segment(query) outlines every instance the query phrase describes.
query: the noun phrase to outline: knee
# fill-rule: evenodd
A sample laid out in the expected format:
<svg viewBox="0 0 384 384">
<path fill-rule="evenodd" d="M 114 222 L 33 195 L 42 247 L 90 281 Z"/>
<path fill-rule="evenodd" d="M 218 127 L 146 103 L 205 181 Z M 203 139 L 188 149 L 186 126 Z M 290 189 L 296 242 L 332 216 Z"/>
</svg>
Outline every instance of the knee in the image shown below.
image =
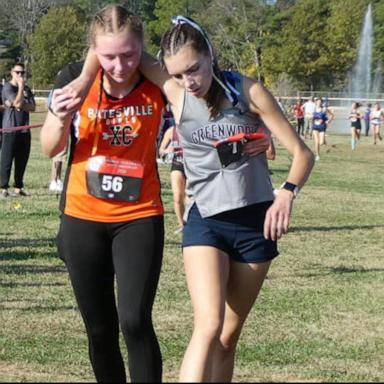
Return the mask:
<svg viewBox="0 0 384 384">
<path fill-rule="evenodd" d="M 88 337 L 93 349 L 98 350 L 110 350 L 110 346 L 115 344 L 113 343 L 118 341 L 118 326 L 112 326 L 109 324 L 101 324 L 91 327 L 87 327 L 87 331 Z"/>
<path fill-rule="evenodd" d="M 201 339 L 206 341 L 210 343 L 219 342 L 221 331 L 222 333 L 223 324 L 222 320 L 218 318 L 208 318 L 201 321 L 195 321 L 194 329 L 194 333 L 198 335 Z"/>
<path fill-rule="evenodd" d="M 233 355 L 236 349 L 237 344 L 239 336 L 240 335 L 236 332 L 237 333 L 226 334 L 222 334 L 220 338 L 220 351 L 223 356 L 229 356 Z"/>
<path fill-rule="evenodd" d="M 152 327 L 152 322 L 150 316 L 146 316 L 138 311 L 134 312 L 126 313 L 120 316 L 120 324 L 122 331 L 125 336 L 132 337 L 139 337 L 145 333 Z"/>
</svg>

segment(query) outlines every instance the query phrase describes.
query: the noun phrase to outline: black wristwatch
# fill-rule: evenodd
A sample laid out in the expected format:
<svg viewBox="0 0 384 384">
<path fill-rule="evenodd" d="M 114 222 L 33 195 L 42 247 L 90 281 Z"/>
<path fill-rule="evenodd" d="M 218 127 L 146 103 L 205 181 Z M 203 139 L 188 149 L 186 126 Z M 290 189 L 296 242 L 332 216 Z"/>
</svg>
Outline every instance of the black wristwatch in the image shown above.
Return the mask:
<svg viewBox="0 0 384 384">
<path fill-rule="evenodd" d="M 281 185 L 280 189 L 285 189 L 292 192 L 294 197 L 295 198 L 296 198 L 299 192 L 299 187 L 296 185 L 287 181 Z"/>
</svg>

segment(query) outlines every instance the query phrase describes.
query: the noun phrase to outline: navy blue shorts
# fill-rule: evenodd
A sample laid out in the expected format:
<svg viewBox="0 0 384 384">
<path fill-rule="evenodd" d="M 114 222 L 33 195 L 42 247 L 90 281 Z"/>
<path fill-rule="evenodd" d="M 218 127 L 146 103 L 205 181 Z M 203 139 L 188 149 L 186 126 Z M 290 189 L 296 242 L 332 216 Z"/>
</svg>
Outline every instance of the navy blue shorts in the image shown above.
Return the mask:
<svg viewBox="0 0 384 384">
<path fill-rule="evenodd" d="M 278 256 L 277 243 L 278 242 L 264 239 L 263 230 L 266 212 L 273 201 L 269 201 L 225 212 L 206 218 L 202 218 L 196 204 L 193 205 L 189 213 L 187 221 L 183 229 L 183 247 L 196 246 L 211 246 L 221 250 L 228 254 L 231 259 L 238 262 L 247 263 L 259 263 L 268 261 Z"/>
<path fill-rule="evenodd" d="M 326 131 L 326 127 L 313 126 L 312 129 L 312 130 L 320 132 L 324 132 Z"/>
</svg>

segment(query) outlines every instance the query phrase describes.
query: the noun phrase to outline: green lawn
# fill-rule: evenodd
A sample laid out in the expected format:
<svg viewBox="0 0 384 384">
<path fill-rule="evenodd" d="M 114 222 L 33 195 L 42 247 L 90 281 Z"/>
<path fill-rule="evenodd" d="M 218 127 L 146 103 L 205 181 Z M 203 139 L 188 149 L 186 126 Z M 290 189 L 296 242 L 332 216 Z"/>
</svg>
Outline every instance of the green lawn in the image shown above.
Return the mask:
<svg viewBox="0 0 384 384">
<path fill-rule="evenodd" d="M 351 152 L 349 136 L 329 136 L 327 146 L 322 147 L 321 160 L 316 163 L 310 179 L 295 203 L 290 231 L 280 242 L 280 255 L 273 264 L 260 296 L 247 322 L 239 344 L 234 381 L 313 382 L 384 382 L 384 142 L 374 146 L 371 138 L 363 137 L 357 151 Z M 36 129 L 31 156 L 25 179 L 26 189 L 32 196 L 23 199 L 11 198 L 0 201 L 0 325 L 0 381 L 17 382 L 94 381 L 88 358 L 86 336 L 64 266 L 56 255 L 55 238 L 59 222 L 57 197 L 48 191 L 50 161 L 41 154 Z M 186 287 L 180 250 L 180 235 L 172 234 L 177 225 L 173 212 L 168 166 L 160 166 L 166 212 L 166 239 L 164 263 L 154 311 L 154 321 L 160 341 L 164 362 L 164 380 L 176 382 L 182 356 L 191 333 L 192 320 L 190 303 Z M 269 164 L 277 187 L 287 176 L 290 159 L 285 149 L 277 144 L 277 159 Z"/>
</svg>

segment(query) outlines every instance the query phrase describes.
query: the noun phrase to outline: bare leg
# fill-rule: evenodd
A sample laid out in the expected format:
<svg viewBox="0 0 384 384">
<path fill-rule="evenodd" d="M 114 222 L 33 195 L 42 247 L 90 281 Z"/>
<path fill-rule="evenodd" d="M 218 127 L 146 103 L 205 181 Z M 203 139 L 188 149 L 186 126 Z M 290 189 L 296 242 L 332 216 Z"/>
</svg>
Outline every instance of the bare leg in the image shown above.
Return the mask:
<svg viewBox="0 0 384 384">
<path fill-rule="evenodd" d="M 184 356 L 180 372 L 179 382 L 207 382 L 211 376 L 213 351 L 216 349 L 222 329 L 224 317 L 226 289 L 229 270 L 229 257 L 223 252 L 213 247 L 205 246 L 193 246 L 184 248 L 184 260 L 187 283 L 194 311 L 194 327 L 192 336 Z"/>
<path fill-rule="evenodd" d="M 378 134 L 377 135 L 378 131 L 378 126 L 376 125 L 372 125 L 373 130 L 373 134 L 374 144 L 378 143 L 377 142 Z"/>
<path fill-rule="evenodd" d="M 210 382 L 230 382 L 232 378 L 233 374 L 235 354 L 237 344 L 244 323 L 259 293 L 271 263 L 270 261 L 258 264 L 244 264 L 231 261 L 229 279 L 227 287 L 227 295 L 223 330 L 220 337 L 220 343 L 214 352 L 212 374 Z"/>
<path fill-rule="evenodd" d="M 58 181 L 56 180 L 61 180 L 62 162 L 63 161 L 52 161 L 51 172 L 51 180 Z"/>
<path fill-rule="evenodd" d="M 314 151 L 317 159 L 320 155 L 320 135 L 319 131 L 315 130 L 313 130 L 314 146 Z"/>
<path fill-rule="evenodd" d="M 173 195 L 174 208 L 178 223 L 181 228 L 183 225 L 183 218 L 185 206 L 185 192 L 186 180 L 184 175 L 181 171 L 173 170 L 170 176 Z"/>
<path fill-rule="evenodd" d="M 355 127 L 351 127 L 351 146 L 352 150 L 355 150 L 356 148 L 357 140 L 357 136 Z"/>
</svg>

